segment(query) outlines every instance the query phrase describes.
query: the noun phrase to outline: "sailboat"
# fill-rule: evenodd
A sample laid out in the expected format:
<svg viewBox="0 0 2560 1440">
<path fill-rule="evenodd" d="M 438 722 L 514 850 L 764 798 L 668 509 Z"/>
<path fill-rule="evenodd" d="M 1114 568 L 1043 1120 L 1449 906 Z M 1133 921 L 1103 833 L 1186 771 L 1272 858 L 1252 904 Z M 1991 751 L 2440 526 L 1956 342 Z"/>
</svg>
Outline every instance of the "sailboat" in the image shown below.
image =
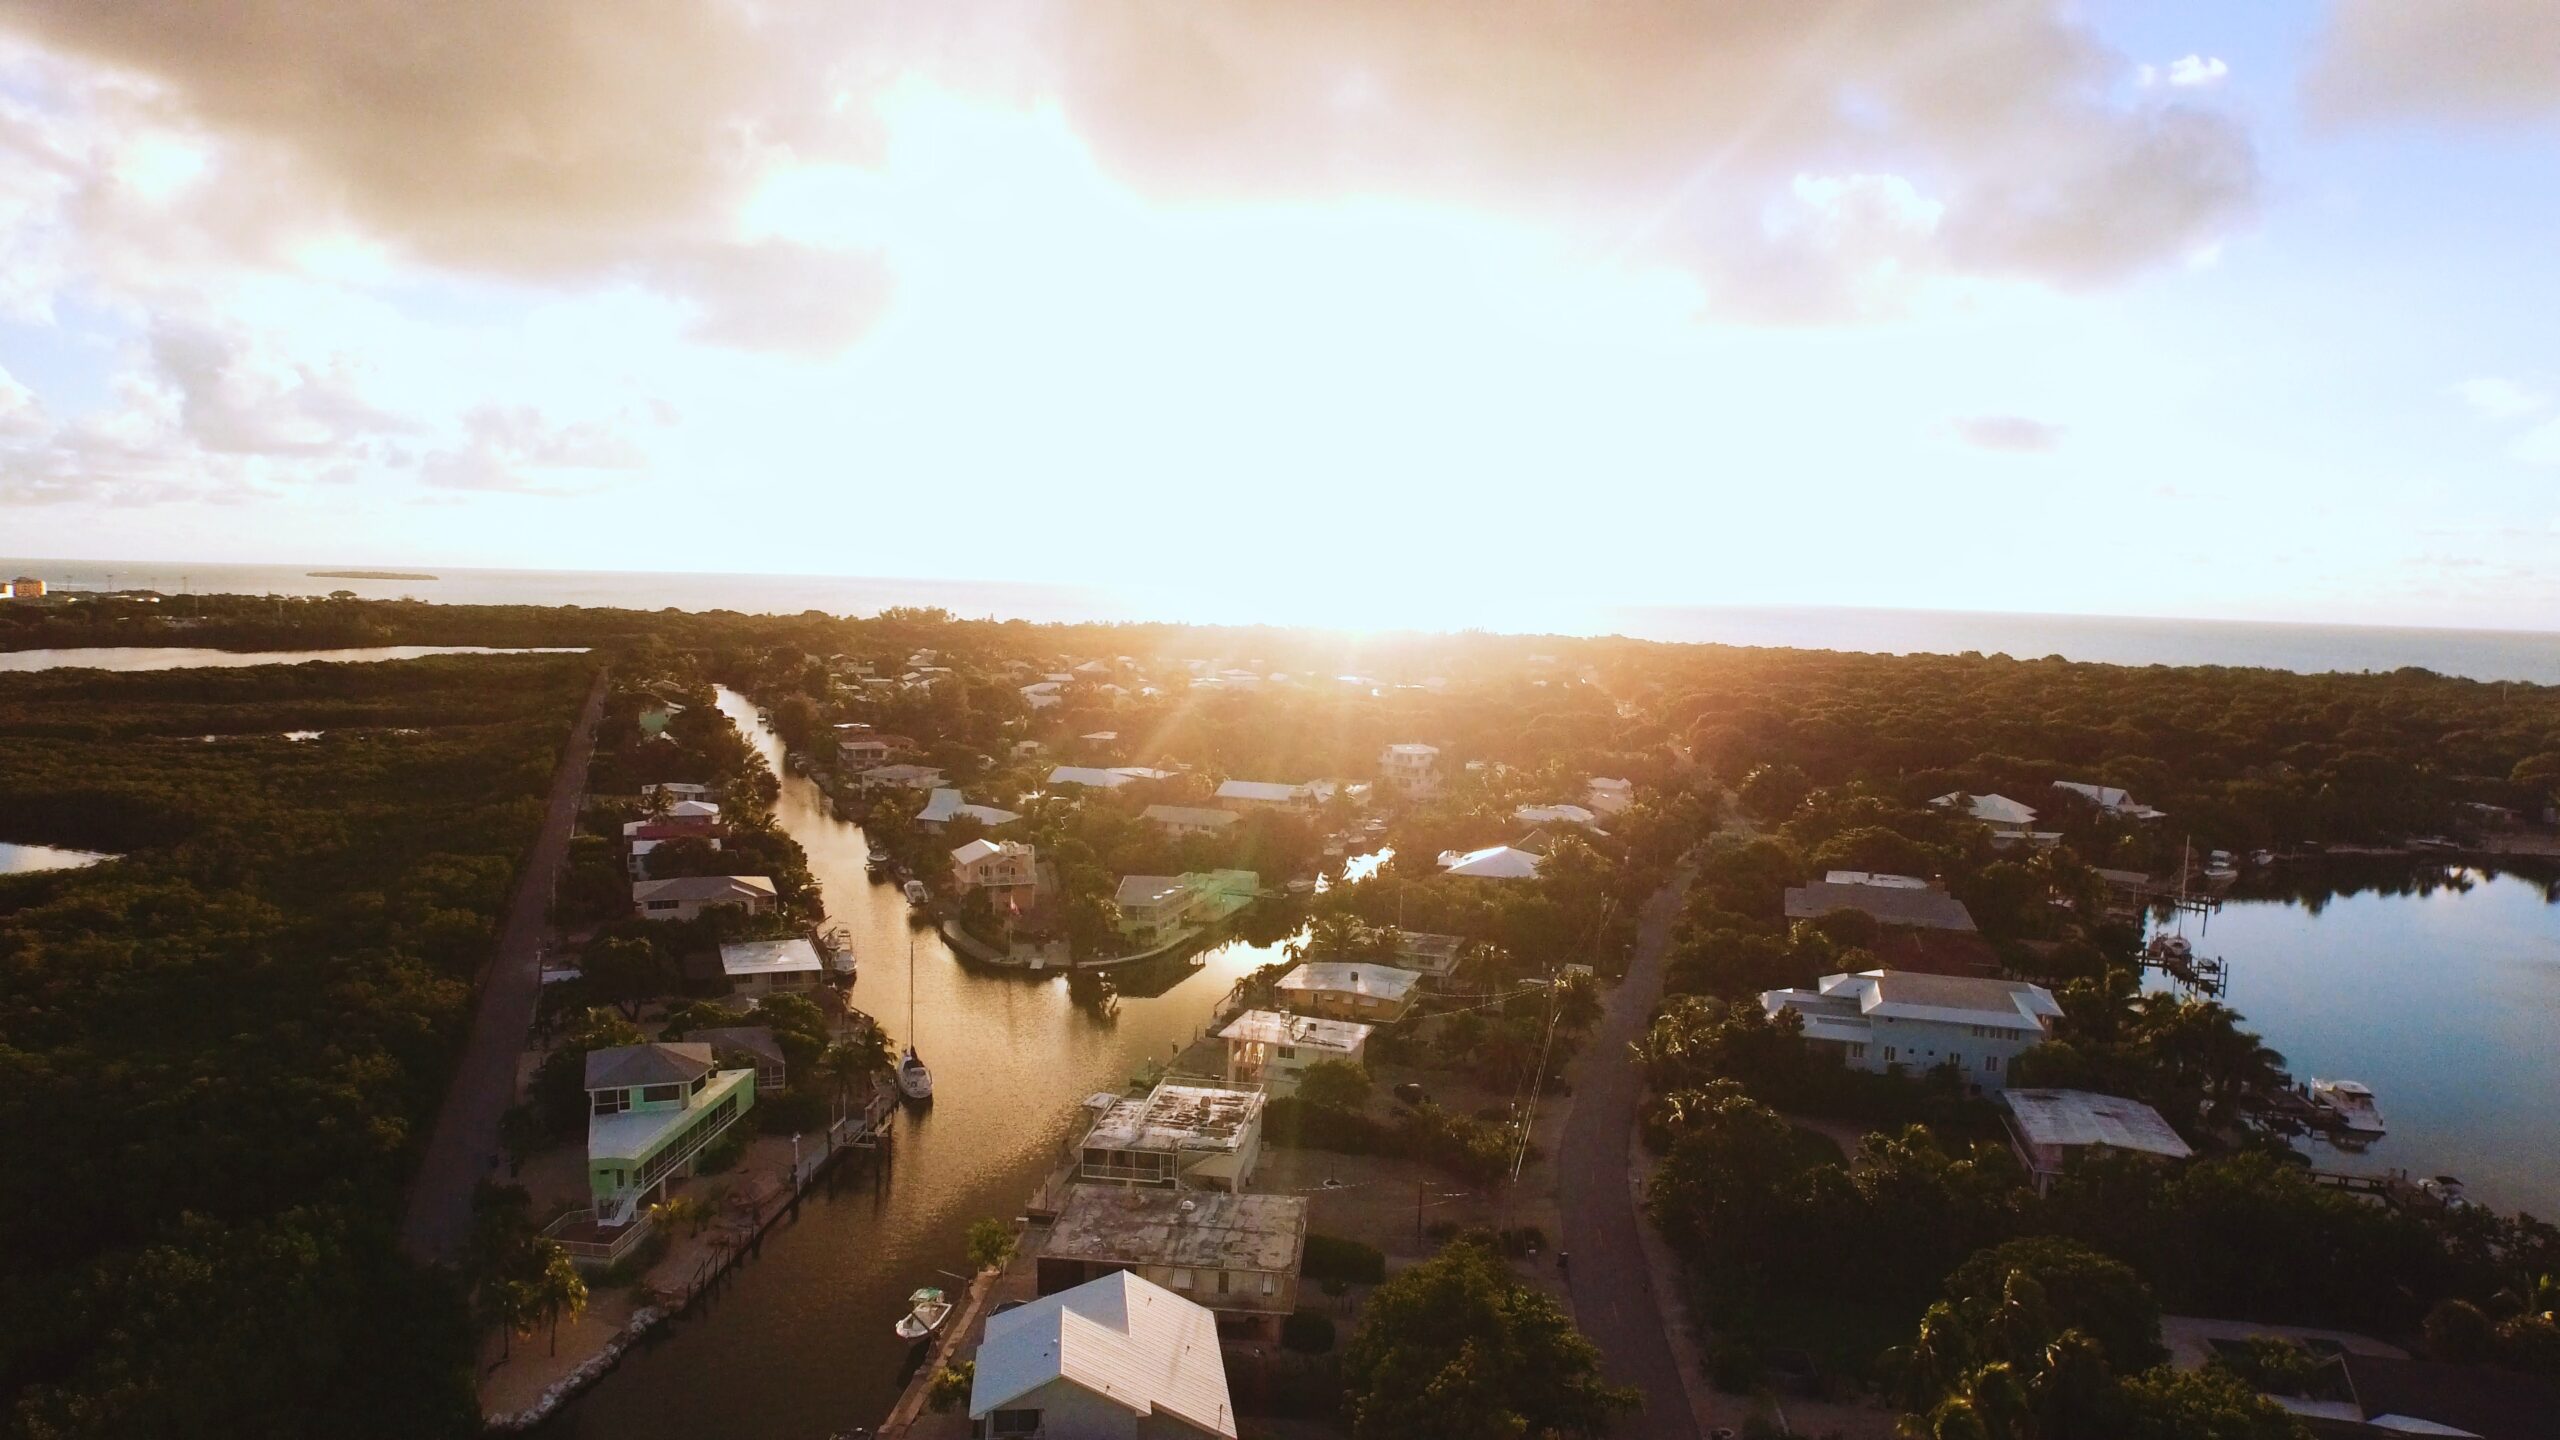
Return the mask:
<svg viewBox="0 0 2560 1440">
<path fill-rule="evenodd" d="M 930 1070 L 921 1059 L 913 1042 L 916 1034 L 915 985 L 915 953 L 914 938 L 910 935 L 909 998 L 909 1040 L 897 1068 L 896 1083 L 902 1094 L 911 1101 L 926 1102 L 932 1098 L 933 1084 Z"/>
</svg>

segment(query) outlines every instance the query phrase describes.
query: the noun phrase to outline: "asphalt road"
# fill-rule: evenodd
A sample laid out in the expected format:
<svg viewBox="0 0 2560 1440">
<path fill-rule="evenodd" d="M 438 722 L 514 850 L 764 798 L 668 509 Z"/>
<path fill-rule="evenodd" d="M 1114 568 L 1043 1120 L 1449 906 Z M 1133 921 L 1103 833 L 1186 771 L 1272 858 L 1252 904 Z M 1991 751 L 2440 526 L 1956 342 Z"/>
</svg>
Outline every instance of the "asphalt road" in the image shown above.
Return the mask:
<svg viewBox="0 0 2560 1440">
<path fill-rule="evenodd" d="M 412 1186 L 401 1236 L 404 1249 L 414 1258 L 434 1263 L 455 1258 L 467 1233 L 474 1190 L 497 1153 L 500 1116 L 514 1102 L 518 1060 L 536 1013 L 540 987 L 540 944 L 547 926 L 549 905 L 575 822 L 606 688 L 606 675 L 600 670 L 555 775 L 544 823 L 510 902 L 493 960 L 483 980 L 470 1034 Z"/>
<path fill-rule="evenodd" d="M 1604 1371 L 1614 1383 L 1637 1387 L 1644 1396 L 1643 1409 L 1620 1423 L 1618 1433 L 1656 1440 L 1698 1440 L 1698 1432 L 1638 1231 L 1639 1218 L 1628 1180 L 1639 1082 L 1628 1046 L 1644 1033 L 1662 989 L 1669 934 L 1690 876 L 1685 869 L 1648 902 L 1640 918 L 1637 947 L 1626 979 L 1609 995 L 1576 1077 L 1573 1102 L 1559 1147 L 1558 1182 L 1566 1253 L 1570 1256 L 1569 1286 L 1577 1325 L 1602 1350 Z"/>
</svg>

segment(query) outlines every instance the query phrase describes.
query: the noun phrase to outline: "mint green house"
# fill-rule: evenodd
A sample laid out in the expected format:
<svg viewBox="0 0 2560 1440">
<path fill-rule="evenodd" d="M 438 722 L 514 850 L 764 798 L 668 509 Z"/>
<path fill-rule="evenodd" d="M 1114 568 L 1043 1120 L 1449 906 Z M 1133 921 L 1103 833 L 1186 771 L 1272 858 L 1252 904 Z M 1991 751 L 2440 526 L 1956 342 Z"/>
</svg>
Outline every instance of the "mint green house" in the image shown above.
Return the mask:
<svg viewBox="0 0 2560 1440">
<path fill-rule="evenodd" d="M 669 1178 L 689 1175 L 696 1156 L 751 1109 L 755 1099 L 755 1071 L 751 1068 L 718 1070 L 710 1045 L 698 1043 L 651 1043 L 595 1050 L 585 1057 L 585 1084 L 591 1103 L 588 1144 L 588 1172 L 597 1223 L 607 1226 L 626 1224 Z"/>
</svg>

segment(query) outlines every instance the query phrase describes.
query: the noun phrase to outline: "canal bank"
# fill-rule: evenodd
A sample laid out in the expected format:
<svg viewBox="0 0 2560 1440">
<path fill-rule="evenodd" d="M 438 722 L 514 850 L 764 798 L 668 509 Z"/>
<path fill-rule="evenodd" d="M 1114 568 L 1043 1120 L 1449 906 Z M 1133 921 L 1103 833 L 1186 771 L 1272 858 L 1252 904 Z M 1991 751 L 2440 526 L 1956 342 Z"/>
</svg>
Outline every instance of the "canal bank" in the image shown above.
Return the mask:
<svg viewBox="0 0 2560 1440">
<path fill-rule="evenodd" d="M 976 1218 L 1013 1216 L 1051 1167 L 1087 1093 L 1120 1088 L 1134 1072 L 1179 1053 L 1241 976 L 1279 957 L 1277 949 L 1230 941 L 1146 987 L 1126 987 L 1109 1008 L 1077 1002 L 1064 980 L 962 964 L 932 928 L 909 928 L 907 906 L 895 886 L 866 879 L 867 841 L 857 825 L 836 818 L 819 787 L 783 766 L 781 744 L 744 698 L 723 690 L 720 705 L 782 778 L 775 816 L 807 852 L 832 924 L 844 927 L 859 960 L 852 1001 L 907 1042 L 908 944 L 915 944 L 916 1042 L 937 1076 L 934 1105 L 905 1111 L 895 1121 L 894 1157 L 878 1181 L 812 1190 L 796 1217 L 768 1232 L 758 1259 L 733 1271 L 714 1302 L 652 1332 L 597 1386 L 563 1408 L 538 1434 L 619 1439 L 715 1435 L 743 1440 L 809 1440 L 883 1420 L 916 1358 L 891 1332 L 910 1290 L 966 1271 L 965 1230 Z"/>
</svg>

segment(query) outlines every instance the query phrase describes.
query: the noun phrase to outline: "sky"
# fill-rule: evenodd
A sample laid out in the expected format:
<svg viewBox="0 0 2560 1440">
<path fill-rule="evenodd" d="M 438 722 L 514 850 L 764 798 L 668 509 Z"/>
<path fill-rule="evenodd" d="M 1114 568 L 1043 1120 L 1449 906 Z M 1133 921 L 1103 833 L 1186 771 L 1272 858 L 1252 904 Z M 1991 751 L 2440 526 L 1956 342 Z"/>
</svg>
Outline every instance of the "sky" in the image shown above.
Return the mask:
<svg viewBox="0 0 2560 1440">
<path fill-rule="evenodd" d="M 124 559 L 876 575 L 1185 588 L 1237 602 L 1349 595 L 1384 621 L 1473 592 L 1523 603 L 1802 604 L 2560 629 L 2560 6 L 2541 0 L 2154 3 L 1502 0 L 940 0 L 932 6 L 744 1 L 0 0 L 0 554 Z"/>
</svg>

